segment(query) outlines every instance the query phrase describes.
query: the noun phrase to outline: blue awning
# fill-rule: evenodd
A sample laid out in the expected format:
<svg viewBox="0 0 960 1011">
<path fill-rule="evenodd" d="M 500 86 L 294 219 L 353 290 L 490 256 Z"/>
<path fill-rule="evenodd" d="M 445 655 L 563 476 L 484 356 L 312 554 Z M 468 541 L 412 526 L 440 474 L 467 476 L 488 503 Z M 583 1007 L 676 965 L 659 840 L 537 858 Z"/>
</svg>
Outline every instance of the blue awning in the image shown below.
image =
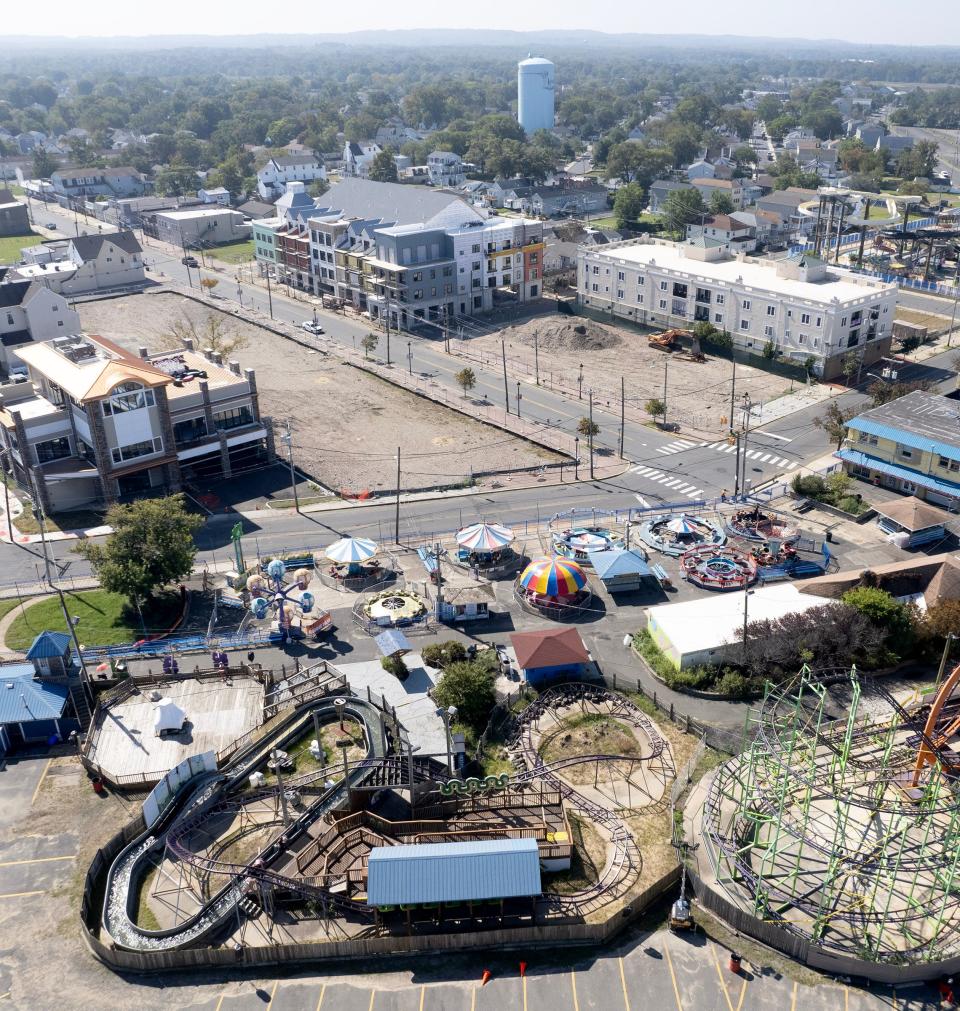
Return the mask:
<svg viewBox="0 0 960 1011">
<path fill-rule="evenodd" d="M 640 577 L 653 576 L 648 563 L 641 553 L 635 550 L 614 549 L 600 552 L 588 552 L 590 562 L 595 572 L 599 578 L 604 579 L 621 576 L 636 576 Z"/>
<path fill-rule="evenodd" d="M 376 644 L 383 656 L 387 657 L 405 654 L 411 652 L 413 647 L 403 633 L 396 629 L 390 629 L 378 634 L 375 638 Z"/>
<path fill-rule="evenodd" d="M 891 476 L 960 500 L 960 485 L 939 479 L 931 475 L 920 472 L 879 459 L 857 450 L 842 448 L 834 454 L 844 462 Z"/>
<path fill-rule="evenodd" d="M 523 838 L 470 842 L 388 846 L 375 847 L 370 852 L 368 864 L 367 902 L 373 906 L 428 904 L 443 902 L 462 902 L 539 895 L 541 891 L 539 851 L 536 839 Z"/>
</svg>

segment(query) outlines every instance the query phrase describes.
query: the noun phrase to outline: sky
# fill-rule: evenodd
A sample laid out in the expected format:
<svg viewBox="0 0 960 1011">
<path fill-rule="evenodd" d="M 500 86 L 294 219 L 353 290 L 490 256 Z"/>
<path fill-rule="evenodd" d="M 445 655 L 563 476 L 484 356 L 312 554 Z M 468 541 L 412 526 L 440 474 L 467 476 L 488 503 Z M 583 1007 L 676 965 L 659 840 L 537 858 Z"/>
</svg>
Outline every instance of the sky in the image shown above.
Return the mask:
<svg viewBox="0 0 960 1011">
<path fill-rule="evenodd" d="M 5 34 L 78 36 L 277 33 L 345 32 L 368 29 L 419 28 L 495 28 L 534 31 L 543 27 L 665 34 L 685 33 L 839 39 L 871 43 L 960 45 L 960 3 L 950 0 L 922 8 L 922 16 L 909 14 L 903 0 L 805 0 L 800 5 L 783 0 L 741 0 L 733 5 L 712 0 L 686 0 L 677 8 L 653 2 L 625 4 L 620 0 L 553 0 L 547 5 L 403 3 L 398 0 L 366 0 L 362 3 L 323 2 L 271 7 L 260 0 L 168 0 L 160 6 L 123 0 L 46 0 L 42 19 L 30 3 L 4 3 L 3 25 Z M 682 10 L 682 18 L 670 19 L 669 10 Z"/>
</svg>

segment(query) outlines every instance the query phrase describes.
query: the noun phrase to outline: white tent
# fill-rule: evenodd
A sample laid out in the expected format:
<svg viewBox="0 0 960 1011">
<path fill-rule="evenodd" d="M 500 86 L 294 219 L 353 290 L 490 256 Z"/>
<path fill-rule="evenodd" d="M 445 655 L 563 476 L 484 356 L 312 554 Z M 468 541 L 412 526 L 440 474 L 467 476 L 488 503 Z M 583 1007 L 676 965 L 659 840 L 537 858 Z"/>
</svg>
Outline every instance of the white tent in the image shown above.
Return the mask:
<svg viewBox="0 0 960 1011">
<path fill-rule="evenodd" d="M 160 736 L 163 732 L 175 733 L 181 730 L 186 719 L 186 713 L 171 699 L 166 697 L 160 699 L 155 707 L 154 724 L 155 735 Z"/>
</svg>

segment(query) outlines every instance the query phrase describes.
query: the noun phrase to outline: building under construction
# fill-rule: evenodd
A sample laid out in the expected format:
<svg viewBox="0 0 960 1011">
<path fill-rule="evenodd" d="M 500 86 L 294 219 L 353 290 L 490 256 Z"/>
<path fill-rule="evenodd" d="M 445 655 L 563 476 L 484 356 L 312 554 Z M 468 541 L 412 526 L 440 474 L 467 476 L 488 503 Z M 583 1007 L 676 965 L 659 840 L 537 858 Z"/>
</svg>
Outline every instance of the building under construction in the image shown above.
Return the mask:
<svg viewBox="0 0 960 1011">
<path fill-rule="evenodd" d="M 789 688 L 769 686 L 761 706 L 754 712 L 748 745 L 741 755 L 720 767 L 692 798 L 688 823 L 699 845 L 696 854 L 701 898 L 744 930 L 815 965 L 882 977 L 884 967 L 898 966 L 897 975 L 918 978 L 960 964 L 960 802 L 960 699 L 952 696 L 960 677 L 959 666 L 937 692 L 903 705 L 876 682 L 860 679 L 854 671 L 822 678 L 805 670 Z"/>
</svg>

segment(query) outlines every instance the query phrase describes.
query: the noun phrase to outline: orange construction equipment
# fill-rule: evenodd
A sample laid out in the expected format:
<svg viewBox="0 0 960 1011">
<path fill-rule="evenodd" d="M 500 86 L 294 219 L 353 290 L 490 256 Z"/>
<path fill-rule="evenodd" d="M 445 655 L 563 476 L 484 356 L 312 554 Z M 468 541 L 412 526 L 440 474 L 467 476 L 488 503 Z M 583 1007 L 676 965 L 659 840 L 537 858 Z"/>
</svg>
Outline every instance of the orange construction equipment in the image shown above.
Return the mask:
<svg viewBox="0 0 960 1011">
<path fill-rule="evenodd" d="M 938 691 L 933 701 L 925 724 L 924 731 L 914 768 L 912 779 L 912 786 L 917 786 L 923 770 L 927 765 L 933 765 L 937 763 L 939 755 L 932 749 L 940 744 L 935 739 L 937 723 L 944 706 L 951 696 L 960 678 L 960 664 L 952 671 Z"/>
<path fill-rule="evenodd" d="M 669 351 L 674 349 L 679 346 L 679 338 L 682 336 L 689 338 L 693 336 L 686 331 L 676 329 L 672 329 L 659 334 L 651 335 L 648 339 L 648 346 Z"/>
</svg>

